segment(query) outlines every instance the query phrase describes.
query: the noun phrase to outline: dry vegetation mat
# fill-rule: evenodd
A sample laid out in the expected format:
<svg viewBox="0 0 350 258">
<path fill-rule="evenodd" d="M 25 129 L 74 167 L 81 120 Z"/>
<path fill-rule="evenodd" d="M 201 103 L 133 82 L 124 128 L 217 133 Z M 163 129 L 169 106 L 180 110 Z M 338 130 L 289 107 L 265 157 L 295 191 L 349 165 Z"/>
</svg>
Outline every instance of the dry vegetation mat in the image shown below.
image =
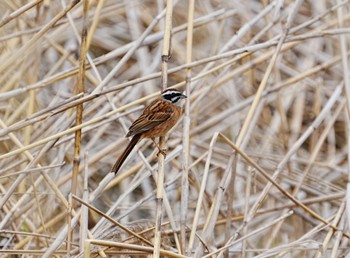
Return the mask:
<svg viewBox="0 0 350 258">
<path fill-rule="evenodd" d="M 0 7 L 0 218 L 0 257 L 147 257 L 265 257 L 344 257 L 349 254 L 349 223 L 350 207 L 349 171 L 350 95 L 349 64 L 350 2 L 344 0 L 290 1 L 247 0 L 243 1 L 191 0 L 123 0 L 0 0 Z M 117 175 L 109 171 L 129 141 L 125 136 L 128 128 L 146 106 L 166 87 L 175 87 L 188 95 L 180 121 L 161 142 L 167 150 L 167 156 L 159 155 L 151 140 L 145 139 L 134 149 Z"/>
</svg>

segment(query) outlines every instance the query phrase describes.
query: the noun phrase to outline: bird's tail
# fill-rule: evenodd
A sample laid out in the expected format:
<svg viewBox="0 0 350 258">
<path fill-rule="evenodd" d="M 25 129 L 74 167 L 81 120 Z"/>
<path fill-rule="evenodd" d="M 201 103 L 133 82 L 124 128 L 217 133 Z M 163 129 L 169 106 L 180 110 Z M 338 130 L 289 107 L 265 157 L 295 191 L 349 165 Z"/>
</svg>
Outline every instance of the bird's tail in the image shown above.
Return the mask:
<svg viewBox="0 0 350 258">
<path fill-rule="evenodd" d="M 138 142 L 141 138 L 141 134 L 137 134 L 133 136 L 133 137 L 124 151 L 114 165 L 111 171 L 112 172 L 113 172 L 116 174 L 124 162 L 127 157 Z"/>
</svg>

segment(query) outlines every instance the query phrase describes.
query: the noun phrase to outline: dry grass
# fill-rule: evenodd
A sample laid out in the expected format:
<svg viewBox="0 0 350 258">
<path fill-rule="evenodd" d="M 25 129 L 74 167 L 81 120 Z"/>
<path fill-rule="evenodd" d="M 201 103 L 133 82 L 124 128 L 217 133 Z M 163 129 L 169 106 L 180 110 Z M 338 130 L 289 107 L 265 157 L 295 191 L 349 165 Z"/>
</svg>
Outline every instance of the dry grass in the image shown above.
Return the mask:
<svg viewBox="0 0 350 258">
<path fill-rule="evenodd" d="M 346 204 L 350 199 L 349 176 L 350 88 L 348 59 L 350 1 L 236 1 L 174 1 L 173 9 L 164 1 L 132 1 L 92 0 L 78 1 L 2 0 L 0 4 L 0 49 L 0 201 L 1 257 L 59 257 L 71 254 L 78 257 L 103 257 L 107 254 L 118 257 L 142 257 L 146 255 L 180 257 L 340 257 L 349 255 L 349 223 L 350 209 Z M 185 91 L 189 97 L 184 107 L 184 117 L 163 142 L 168 150 L 166 159 L 157 155 L 151 141 L 145 139 L 131 155 L 117 176 L 108 172 L 127 143 L 126 130 L 144 106 L 166 86 L 173 86 Z M 170 43 L 171 59 L 165 57 Z"/>
</svg>

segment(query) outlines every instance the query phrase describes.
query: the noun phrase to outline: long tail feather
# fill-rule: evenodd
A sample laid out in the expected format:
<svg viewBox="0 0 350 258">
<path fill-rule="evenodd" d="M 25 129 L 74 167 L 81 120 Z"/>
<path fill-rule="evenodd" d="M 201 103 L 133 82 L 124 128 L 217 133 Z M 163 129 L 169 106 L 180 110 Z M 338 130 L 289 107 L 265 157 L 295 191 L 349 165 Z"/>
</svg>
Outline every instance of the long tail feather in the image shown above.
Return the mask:
<svg viewBox="0 0 350 258">
<path fill-rule="evenodd" d="M 124 151 L 114 165 L 111 171 L 112 172 L 113 172 L 116 174 L 132 150 L 141 138 L 141 134 L 137 134 L 133 136 L 133 137 Z"/>
</svg>

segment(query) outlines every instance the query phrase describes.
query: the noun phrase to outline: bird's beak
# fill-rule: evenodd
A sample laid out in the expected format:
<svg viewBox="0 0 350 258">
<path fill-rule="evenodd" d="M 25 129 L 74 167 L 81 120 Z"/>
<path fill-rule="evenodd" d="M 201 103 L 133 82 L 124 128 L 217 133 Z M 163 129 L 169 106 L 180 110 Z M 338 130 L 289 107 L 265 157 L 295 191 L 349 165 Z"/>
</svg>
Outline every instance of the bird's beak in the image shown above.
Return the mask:
<svg viewBox="0 0 350 258">
<path fill-rule="evenodd" d="M 183 98 L 183 99 L 187 98 L 187 96 L 183 94 L 182 93 L 181 98 Z"/>
</svg>

